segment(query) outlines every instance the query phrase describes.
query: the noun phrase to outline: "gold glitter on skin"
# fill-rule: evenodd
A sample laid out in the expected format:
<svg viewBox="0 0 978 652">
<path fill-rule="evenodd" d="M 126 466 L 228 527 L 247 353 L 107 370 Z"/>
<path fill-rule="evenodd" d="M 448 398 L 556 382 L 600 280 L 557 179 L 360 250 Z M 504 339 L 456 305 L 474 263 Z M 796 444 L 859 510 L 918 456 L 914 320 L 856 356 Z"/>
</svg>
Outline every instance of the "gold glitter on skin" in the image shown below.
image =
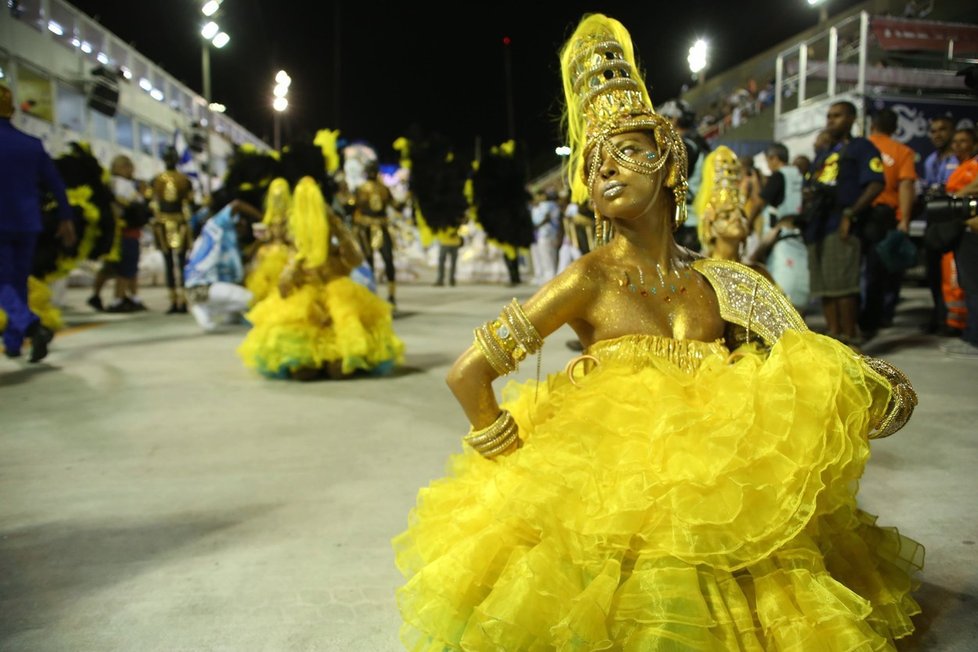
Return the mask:
<svg viewBox="0 0 978 652">
<path fill-rule="evenodd" d="M 723 337 L 725 326 L 714 291 L 707 280 L 690 267 L 697 255 L 676 244 L 673 235 L 674 204 L 671 191 L 664 185 L 665 169 L 650 176 L 634 171 L 620 164 L 610 152 L 602 151 L 599 166 L 591 187 L 592 201 L 598 213 L 611 220 L 614 230 L 613 240 L 576 261 L 562 273 L 538 290 L 523 306 L 524 312 L 544 339 L 565 324 L 570 325 L 586 348 L 597 341 L 635 334 L 713 342 Z M 475 429 L 487 427 L 501 412 L 490 383 L 498 376 L 476 346 L 472 346 L 462 354 L 449 373 L 447 382 Z M 638 269 L 655 270 L 657 265 L 666 278 L 680 274 L 686 291 L 652 296 L 630 292 L 620 284 L 627 276 L 638 278 Z M 659 151 L 649 132 L 627 132 L 609 138 L 610 145 L 629 158 L 640 159 L 648 152 Z M 621 185 L 621 190 L 608 197 L 603 193 L 613 182 Z"/>
</svg>

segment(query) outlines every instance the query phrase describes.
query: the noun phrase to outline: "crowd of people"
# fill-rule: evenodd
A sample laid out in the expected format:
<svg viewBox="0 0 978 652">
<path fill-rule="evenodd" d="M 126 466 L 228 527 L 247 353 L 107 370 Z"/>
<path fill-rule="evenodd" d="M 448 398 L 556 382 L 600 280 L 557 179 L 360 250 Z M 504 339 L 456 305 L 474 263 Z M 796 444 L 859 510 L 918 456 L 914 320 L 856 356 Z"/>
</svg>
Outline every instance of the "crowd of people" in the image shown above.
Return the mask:
<svg viewBox="0 0 978 652">
<path fill-rule="evenodd" d="M 978 355 L 975 310 L 969 310 L 967 287 L 974 287 L 975 275 L 970 266 L 975 211 L 961 202 L 952 216 L 949 202 L 978 196 L 974 171 L 976 156 L 975 131 L 964 123 L 958 129 L 952 115 L 937 115 L 929 123 L 934 151 L 925 158 L 922 177 L 917 176 L 915 151 L 895 139 L 899 117 L 887 107 L 872 114 L 870 132 L 865 138 L 852 135 L 857 109 L 850 102 L 838 102 L 829 108 L 825 126 L 814 139 L 815 160 L 792 154 L 782 143 L 772 142 L 762 151 L 767 174 L 762 176 L 751 157 L 739 159 L 727 146 L 713 148 L 696 132 L 694 115 L 668 107 L 662 115 L 670 119 L 683 140 L 688 156 L 687 220 L 677 231 L 676 240 L 690 250 L 755 266 L 774 281 L 803 315 L 821 307 L 827 334 L 859 349 L 893 323 L 906 273 L 924 263 L 934 306 L 924 330 L 950 339 L 941 348 L 952 355 Z M 533 214 L 537 237 L 532 251 L 537 283 L 545 283 L 592 247 L 593 231 L 578 216 L 590 214 L 586 204 L 568 202 L 566 193 L 538 193 L 534 200 Z M 910 238 L 912 219 L 929 225 L 922 241 Z M 583 225 L 592 234 L 584 238 L 578 229 Z"/>
</svg>

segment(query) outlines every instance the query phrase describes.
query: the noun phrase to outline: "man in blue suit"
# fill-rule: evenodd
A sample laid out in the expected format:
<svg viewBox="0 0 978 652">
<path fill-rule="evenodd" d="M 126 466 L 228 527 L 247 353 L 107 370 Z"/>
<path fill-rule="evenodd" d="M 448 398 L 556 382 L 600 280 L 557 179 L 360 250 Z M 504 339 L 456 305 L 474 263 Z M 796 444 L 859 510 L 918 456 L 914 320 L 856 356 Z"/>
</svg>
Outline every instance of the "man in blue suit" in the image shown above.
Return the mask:
<svg viewBox="0 0 978 652">
<path fill-rule="evenodd" d="M 9 357 L 19 357 L 24 337 L 31 338 L 30 362 L 37 362 L 44 358 L 53 335 L 29 309 L 27 289 L 37 238 L 42 229 L 42 198 L 44 189 L 51 192 L 58 203 L 60 220 L 57 235 L 68 248 L 75 243 L 73 214 L 68 202 L 63 181 L 40 140 L 18 130 L 10 123 L 14 112 L 13 96 L 9 88 L 0 83 L 0 305 L 7 314 L 7 325 L 3 335 L 4 353 Z"/>
</svg>

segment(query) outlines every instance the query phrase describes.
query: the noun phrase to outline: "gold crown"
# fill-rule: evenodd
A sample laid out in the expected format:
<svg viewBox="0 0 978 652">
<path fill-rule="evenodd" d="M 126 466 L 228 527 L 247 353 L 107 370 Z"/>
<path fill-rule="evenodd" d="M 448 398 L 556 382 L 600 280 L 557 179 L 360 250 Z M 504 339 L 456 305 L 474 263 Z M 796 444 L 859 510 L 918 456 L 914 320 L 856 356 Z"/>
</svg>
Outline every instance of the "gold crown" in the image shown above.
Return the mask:
<svg viewBox="0 0 978 652">
<path fill-rule="evenodd" d="M 572 61 L 574 95 L 585 126 L 585 141 L 590 142 L 602 135 L 610 135 L 638 128 L 645 129 L 654 128 L 655 124 L 651 117 L 655 114 L 645 88 L 640 82 L 634 65 L 626 56 L 623 46 L 610 34 L 588 34 L 575 43 L 575 54 Z"/>
</svg>

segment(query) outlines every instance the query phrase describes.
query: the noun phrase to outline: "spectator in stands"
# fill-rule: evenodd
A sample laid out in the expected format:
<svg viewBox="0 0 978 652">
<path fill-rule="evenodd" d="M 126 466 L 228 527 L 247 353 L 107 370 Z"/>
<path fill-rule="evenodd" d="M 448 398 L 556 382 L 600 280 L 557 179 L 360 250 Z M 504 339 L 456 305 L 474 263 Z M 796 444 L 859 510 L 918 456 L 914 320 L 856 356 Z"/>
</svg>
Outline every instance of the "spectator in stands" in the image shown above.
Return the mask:
<svg viewBox="0 0 978 652">
<path fill-rule="evenodd" d="M 809 179 L 811 174 L 812 162 L 808 156 L 802 155 L 797 155 L 790 164 L 798 169 L 806 183 Z"/>
<path fill-rule="evenodd" d="M 781 143 L 774 143 L 765 150 L 766 163 L 771 172 L 748 216 L 750 224 L 759 219 L 761 223 L 761 241 L 748 257 L 747 262 L 764 264 L 775 283 L 782 289 L 797 309 L 802 310 L 808 305 L 810 297 L 808 256 L 801 232 L 794 221 L 801 211 L 803 194 L 804 177 L 796 166 L 788 164 L 789 156 L 788 149 Z"/>
<path fill-rule="evenodd" d="M 924 162 L 924 191 L 931 194 L 943 194 L 948 179 L 958 164 L 957 158 L 951 150 L 951 141 L 954 130 L 954 120 L 949 116 L 939 116 L 932 119 L 929 126 L 929 136 L 935 150 L 927 156 Z"/>
<path fill-rule="evenodd" d="M 945 115 L 932 118 L 929 127 L 929 137 L 935 149 L 924 161 L 924 172 L 922 192 L 925 196 L 944 195 L 947 181 L 959 163 L 951 148 L 951 138 L 954 131 L 954 120 L 949 116 Z M 957 335 L 958 331 L 947 324 L 948 312 L 943 289 L 944 280 L 943 267 L 953 265 L 953 253 L 946 254 L 927 247 L 925 251 L 926 277 L 934 305 L 931 317 L 926 327 L 926 332 L 947 335 Z"/>
<path fill-rule="evenodd" d="M 701 136 L 696 128 L 696 116 L 686 102 L 671 100 L 659 107 L 659 113 L 671 120 L 682 138 L 687 150 L 687 163 L 688 169 L 687 218 L 685 222 L 676 232 L 676 240 L 682 246 L 694 251 L 700 251 L 698 231 L 699 218 L 694 207 L 694 200 L 701 186 L 703 162 L 711 148 L 705 139 Z"/>
<path fill-rule="evenodd" d="M 974 359 L 978 358 L 978 218 L 973 217 L 965 221 L 965 230 L 954 253 L 957 270 L 957 278 L 964 293 L 964 301 L 966 305 L 965 325 L 960 340 L 951 341 L 941 346 L 942 350 L 950 355 L 968 357 Z M 977 144 L 975 132 L 969 129 L 958 129 L 952 139 L 952 146 L 959 159 L 959 165 L 949 178 L 946 187 L 948 194 L 960 197 L 978 197 L 978 156 L 973 155 Z"/>
<path fill-rule="evenodd" d="M 811 293 L 821 298 L 829 335 L 852 345 L 860 344 L 857 328 L 860 288 L 860 241 L 850 235 L 855 222 L 862 218 L 884 186 L 883 165 L 877 148 L 867 139 L 851 136 L 851 130 L 856 118 L 856 108 L 852 103 L 844 101 L 831 104 L 827 113 L 826 129 L 831 145 L 815 162 L 815 204 L 824 208 L 810 216 L 805 231 L 805 239 L 808 245 Z"/>
<path fill-rule="evenodd" d="M 891 326 L 895 313 L 903 272 L 889 269 L 876 247 L 895 229 L 908 234 L 914 198 L 916 177 L 914 150 L 892 138 L 897 129 L 899 119 L 893 110 L 885 108 L 873 114 L 869 139 L 879 150 L 883 164 L 884 188 L 873 201 L 870 212 L 856 227 L 863 246 L 863 289 L 859 325 L 865 340 L 873 337 L 879 328 Z"/>
</svg>

